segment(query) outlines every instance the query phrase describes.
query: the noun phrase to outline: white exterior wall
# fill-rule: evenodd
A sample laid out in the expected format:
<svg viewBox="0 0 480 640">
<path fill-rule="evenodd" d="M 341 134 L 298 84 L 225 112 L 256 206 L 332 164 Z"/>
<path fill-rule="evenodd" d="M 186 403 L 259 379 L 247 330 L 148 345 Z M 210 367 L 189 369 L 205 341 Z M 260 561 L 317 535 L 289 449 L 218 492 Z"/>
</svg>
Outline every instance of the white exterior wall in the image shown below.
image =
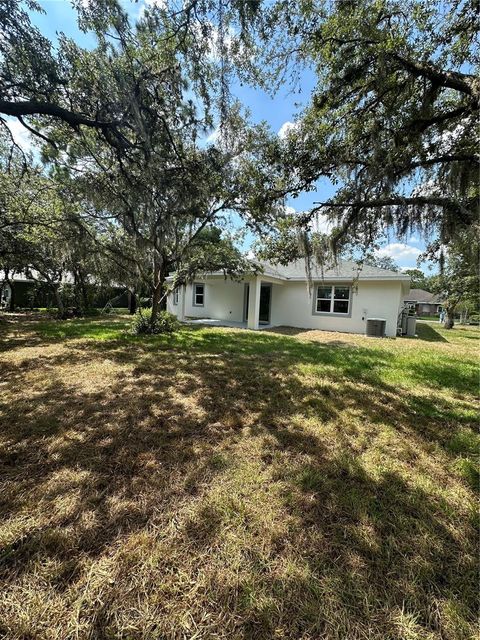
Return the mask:
<svg viewBox="0 0 480 640">
<path fill-rule="evenodd" d="M 306 282 L 285 282 L 272 284 L 271 307 L 271 317 L 270 324 L 274 326 L 287 326 L 364 334 L 366 330 L 366 319 L 371 318 L 386 318 L 386 336 L 396 336 L 397 318 L 403 303 L 402 283 L 398 281 L 359 281 L 351 296 L 351 312 L 349 317 L 338 315 L 317 315 L 313 313 L 313 300 L 316 290 L 316 283 L 312 288 L 312 298 L 308 294 Z M 193 285 L 186 285 L 185 316 L 211 318 L 240 322 L 244 321 L 244 282 L 237 282 L 216 277 L 195 280 L 205 285 L 205 303 L 203 307 L 193 306 Z M 173 305 L 173 298 L 170 294 L 167 301 L 167 310 L 176 315 L 180 314 L 182 289 L 179 290 L 179 305 Z M 352 285 L 340 281 L 336 284 Z M 325 282 L 326 286 L 335 283 Z"/>
<path fill-rule="evenodd" d="M 238 282 L 220 277 L 216 278 L 200 278 L 194 281 L 205 285 L 204 307 L 193 306 L 193 284 L 188 284 L 185 289 L 186 291 L 185 308 L 185 316 L 203 318 L 214 318 L 222 320 L 229 320 L 235 322 L 242 322 L 244 311 L 244 282 Z M 179 305 L 173 305 L 173 296 L 170 294 L 167 299 L 167 310 L 175 315 L 180 314 L 182 289 L 180 287 L 179 294 Z"/>
<path fill-rule="evenodd" d="M 309 297 L 306 282 L 290 282 L 280 286 L 274 285 L 272 291 L 272 324 L 334 331 L 360 333 L 364 334 L 366 330 L 366 319 L 371 318 L 386 318 L 386 336 L 396 336 L 397 319 L 402 303 L 402 287 L 400 282 L 358 281 L 357 291 L 353 290 L 351 296 L 351 312 L 350 317 L 335 315 L 313 315 L 313 298 L 316 294 L 316 284 L 312 288 L 312 297 Z M 326 286 L 335 283 L 325 282 Z"/>
</svg>

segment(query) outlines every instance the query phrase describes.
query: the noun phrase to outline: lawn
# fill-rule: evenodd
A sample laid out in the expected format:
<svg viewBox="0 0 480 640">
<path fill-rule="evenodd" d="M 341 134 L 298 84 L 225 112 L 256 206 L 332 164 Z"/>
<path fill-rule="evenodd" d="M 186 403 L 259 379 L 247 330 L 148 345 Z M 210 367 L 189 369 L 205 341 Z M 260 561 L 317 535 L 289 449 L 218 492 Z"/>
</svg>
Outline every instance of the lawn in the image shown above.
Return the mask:
<svg viewBox="0 0 480 640">
<path fill-rule="evenodd" d="M 463 328 L 446 331 L 438 325 L 418 323 L 418 339 L 375 339 L 336 333 L 287 330 L 252 332 L 230 329 L 185 327 L 172 337 L 135 338 L 124 331 L 128 321 L 124 316 L 60 322 L 16 318 L 0 322 L 0 638 L 99 639 L 464 640 L 475 637 L 477 612 L 478 364 L 478 330 Z"/>
</svg>

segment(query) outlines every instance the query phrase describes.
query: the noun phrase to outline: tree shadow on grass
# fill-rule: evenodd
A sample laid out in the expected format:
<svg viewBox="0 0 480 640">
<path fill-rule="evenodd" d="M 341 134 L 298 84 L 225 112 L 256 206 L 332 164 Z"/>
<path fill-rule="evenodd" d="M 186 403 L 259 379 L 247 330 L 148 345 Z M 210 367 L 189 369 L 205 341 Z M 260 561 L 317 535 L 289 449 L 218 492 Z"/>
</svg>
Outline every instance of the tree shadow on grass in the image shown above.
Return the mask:
<svg viewBox="0 0 480 640">
<path fill-rule="evenodd" d="M 275 601 L 281 600 L 284 619 L 289 621 L 291 637 L 373 638 L 402 637 L 408 628 L 401 628 L 402 616 L 412 616 L 419 637 L 426 633 L 442 635 L 444 621 L 438 608 L 439 596 L 459 602 L 469 613 L 467 617 L 473 628 L 477 596 L 473 587 L 476 570 L 475 554 L 472 536 L 462 557 L 458 557 L 458 540 L 432 496 L 418 487 L 412 487 L 396 473 L 386 472 L 374 477 L 366 473 L 358 459 L 347 453 L 339 458 L 324 457 L 302 467 L 289 467 L 283 459 L 276 476 L 289 482 L 292 487 L 285 502 L 295 524 L 291 536 L 302 549 L 290 559 L 290 576 L 272 583 L 272 575 L 258 575 L 246 581 L 254 595 L 249 601 L 250 625 L 258 630 L 252 637 L 271 638 L 279 619 L 271 614 L 266 617 L 262 605 L 267 602 L 273 610 Z M 370 625 L 375 618 L 375 629 Z"/>
<path fill-rule="evenodd" d="M 370 448 L 382 425 L 388 424 L 408 442 L 402 451 L 414 468 L 416 451 L 447 442 L 449 425 L 443 423 L 446 407 L 438 403 L 436 416 L 419 413 L 417 404 L 380 380 L 391 356 L 385 351 L 301 343 L 288 338 L 243 332 L 189 331 L 167 338 L 86 341 L 65 353 L 38 360 L 50 382 L 32 390 L 21 382 L 30 370 L 26 362 L 10 363 L 11 384 L 20 394 L 0 403 L 3 489 L 0 508 L 6 534 L 0 552 L 0 578 L 12 600 L 17 586 L 54 566 L 43 580 L 55 591 L 67 589 L 81 597 L 79 615 L 87 632 L 96 637 L 121 636 L 120 619 L 124 619 L 131 637 L 175 637 L 188 610 L 205 637 L 259 638 L 284 637 L 400 638 L 399 618 L 411 613 L 420 632 L 446 635 L 447 624 L 438 610 L 439 599 L 461 603 L 463 620 L 470 620 L 473 610 L 472 545 L 476 541 L 464 512 L 454 518 L 438 497 L 391 471 L 366 472 L 358 456 Z M 158 626 L 148 633 L 147 622 L 131 614 L 140 600 L 149 602 Z M 54 368 L 68 363 L 71 369 L 99 378 L 66 382 Z M 88 582 L 91 568 L 112 561 L 113 568 L 92 581 L 101 583 L 100 593 Z M 68 622 L 48 618 L 41 623 L 59 628 L 58 637 L 68 637 Z M 322 425 L 338 424 L 334 442 L 322 438 Z M 307 378 L 299 374 L 299 367 L 314 367 Z M 370 425 L 359 439 L 355 431 L 363 423 Z M 358 419 L 350 425 L 341 420 L 345 414 Z M 271 508 L 271 522 L 262 520 Z M 169 604 L 177 601 L 177 613 Z"/>
<path fill-rule="evenodd" d="M 445 343 L 449 341 L 431 324 L 419 321 L 416 325 L 416 330 L 418 338 L 423 341 L 432 342 L 443 342 Z"/>
</svg>

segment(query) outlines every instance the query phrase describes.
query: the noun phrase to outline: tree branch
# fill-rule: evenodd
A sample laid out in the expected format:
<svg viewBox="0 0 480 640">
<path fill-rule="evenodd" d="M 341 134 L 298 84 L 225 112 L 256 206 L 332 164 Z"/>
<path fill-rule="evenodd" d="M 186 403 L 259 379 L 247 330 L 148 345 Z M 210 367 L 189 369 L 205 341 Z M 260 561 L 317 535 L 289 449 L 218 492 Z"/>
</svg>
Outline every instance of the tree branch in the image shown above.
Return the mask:
<svg viewBox="0 0 480 640">
<path fill-rule="evenodd" d="M 316 211 L 325 208 L 353 208 L 357 209 L 376 208 L 387 206 L 412 205 L 429 205 L 441 206 L 454 205 L 461 206 L 456 202 L 447 197 L 424 196 L 412 196 L 410 197 L 396 196 L 369 200 L 360 200 L 342 203 L 338 202 L 314 202 L 317 206 L 311 211 Z"/>
<path fill-rule="evenodd" d="M 11 102 L 4 100 L 0 100 L 0 112 L 9 115 L 19 117 L 31 115 L 45 115 L 54 117 L 62 120 L 72 126 L 76 127 L 82 125 L 97 128 L 114 127 L 120 123 L 113 121 L 109 122 L 104 122 L 94 119 L 88 118 L 82 115 L 68 110 L 51 103 L 33 100 L 18 102 Z"/>
<path fill-rule="evenodd" d="M 471 75 L 452 71 L 446 71 L 438 69 L 429 63 L 413 61 L 399 54 L 395 53 L 391 57 L 404 68 L 415 76 L 427 78 L 432 81 L 446 88 L 450 88 L 478 99 L 479 97 L 479 87 L 475 77 Z"/>
</svg>

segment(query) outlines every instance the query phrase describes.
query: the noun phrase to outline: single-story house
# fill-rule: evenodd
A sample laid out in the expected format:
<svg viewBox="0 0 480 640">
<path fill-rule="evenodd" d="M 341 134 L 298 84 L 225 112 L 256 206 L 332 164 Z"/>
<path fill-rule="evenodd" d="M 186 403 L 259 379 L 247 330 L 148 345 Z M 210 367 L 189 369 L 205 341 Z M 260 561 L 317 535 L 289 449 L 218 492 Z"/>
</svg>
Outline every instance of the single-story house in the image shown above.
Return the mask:
<svg viewBox="0 0 480 640">
<path fill-rule="evenodd" d="M 408 295 L 404 296 L 404 304 L 414 309 L 417 315 L 430 316 L 434 316 L 440 313 L 442 305 L 442 300 L 437 295 L 421 289 L 411 289 Z"/>
<path fill-rule="evenodd" d="M 12 285 L 15 308 L 21 308 L 55 307 L 57 303 L 52 289 L 46 282 L 42 280 L 38 273 L 34 272 L 35 278 L 30 278 L 21 273 L 16 273 L 6 281 L 4 272 L 0 270 L 0 310 L 9 308 L 12 296 Z M 93 289 L 92 306 L 102 308 L 108 301 L 116 296 L 115 305 L 119 307 L 128 307 L 129 297 L 125 287 L 117 286 L 103 287 L 91 284 L 88 286 Z M 64 284 L 73 285 L 73 277 L 70 273 L 64 277 Z"/>
<path fill-rule="evenodd" d="M 386 336 L 393 336 L 397 334 L 398 317 L 403 308 L 403 299 L 410 287 L 410 277 L 404 274 L 366 265 L 361 268 L 353 261 L 341 261 L 334 267 L 323 270 L 318 266 L 312 264 L 311 273 L 312 288 L 308 287 L 305 260 L 292 262 L 287 266 L 273 265 L 263 262 L 258 263 L 262 273 L 247 276 L 241 281 L 226 279 L 222 273 L 209 273 L 171 292 L 167 298 L 167 309 L 181 320 L 201 319 L 209 322 L 257 329 L 268 326 L 289 326 L 299 328 L 358 333 L 365 333 L 368 318 L 386 319 Z"/>
<path fill-rule="evenodd" d="M 14 291 L 15 304 L 19 307 L 26 307 L 31 306 L 31 293 L 35 287 L 35 281 L 26 277 L 22 274 L 16 274 L 11 281 L 14 287 L 15 293 Z M 8 309 L 12 295 L 12 285 L 5 281 L 3 272 L 0 272 L 0 309 Z"/>
</svg>

